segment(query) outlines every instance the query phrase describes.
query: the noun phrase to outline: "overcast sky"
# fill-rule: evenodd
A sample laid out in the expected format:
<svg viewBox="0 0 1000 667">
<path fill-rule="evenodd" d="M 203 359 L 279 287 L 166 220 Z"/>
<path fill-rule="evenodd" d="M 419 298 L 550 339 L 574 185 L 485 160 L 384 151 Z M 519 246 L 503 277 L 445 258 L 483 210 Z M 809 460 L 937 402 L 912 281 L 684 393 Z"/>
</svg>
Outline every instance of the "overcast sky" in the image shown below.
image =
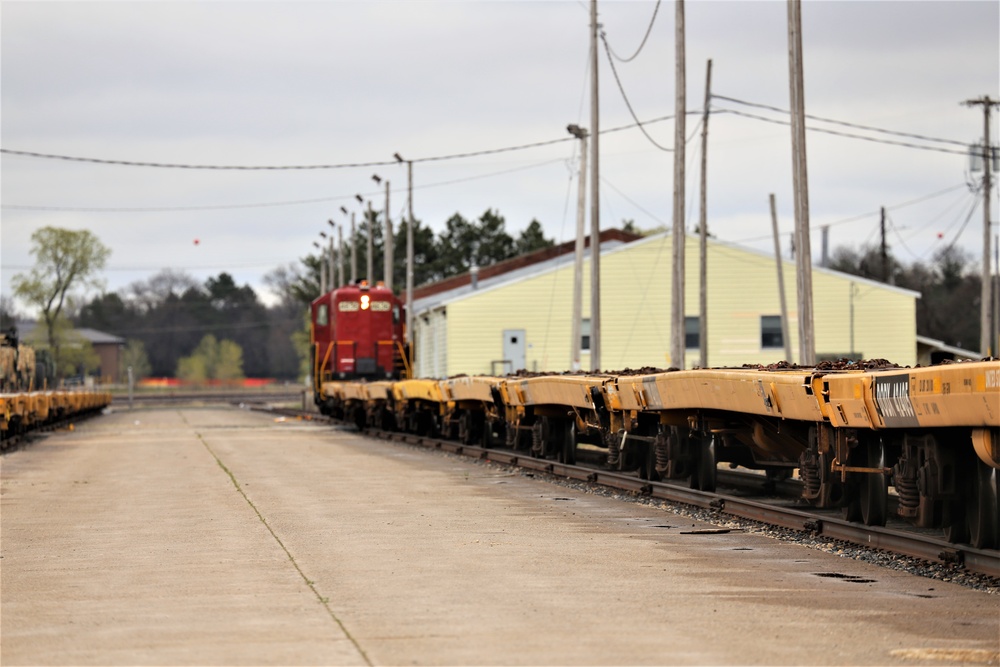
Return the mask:
<svg viewBox="0 0 1000 667">
<path fill-rule="evenodd" d="M 30 235 L 42 226 L 91 230 L 113 251 L 104 278 L 112 291 L 168 268 L 184 270 L 200 282 L 223 271 L 259 290 L 262 276 L 311 252 L 328 220 L 348 222 L 340 207 L 359 212 L 358 193 L 384 208 L 384 190 L 370 178 L 375 173 L 391 181 L 390 211 L 397 221 L 406 207 L 406 170 L 393 162 L 394 152 L 414 161 L 414 214 L 437 231 L 454 212 L 474 220 L 490 207 L 504 216 L 513 236 L 536 218 L 557 242 L 575 234 L 577 144 L 564 129 L 569 122 L 589 127 L 589 7 L 582 1 L 372 1 L 360 2 L 0 2 L 0 139 L 5 150 L 124 161 L 223 166 L 309 166 L 388 162 L 381 166 L 299 170 L 201 170 L 112 165 L 2 154 L 2 292 L 9 297 L 11 277 L 30 268 Z M 980 264 L 984 220 L 963 146 L 983 137 L 983 109 L 961 105 L 966 99 L 1000 96 L 1000 2 L 832 2 L 807 0 L 802 7 L 806 113 L 925 139 L 812 121 L 812 126 L 875 139 L 871 141 L 812 131 L 806 139 L 814 256 L 820 257 L 819 226 L 830 224 L 830 246 L 878 244 L 879 207 L 888 207 L 890 249 L 903 263 L 926 260 L 953 241 Z M 776 193 L 785 253 L 793 226 L 790 129 L 733 111 L 785 122 L 786 114 L 716 98 L 709 126 L 708 226 L 719 239 L 765 250 L 771 249 L 768 194 Z M 706 61 L 713 59 L 712 94 L 781 109 L 789 108 L 786 3 L 689 0 L 686 4 L 687 108 L 698 113 L 703 107 Z M 630 219 L 643 230 L 671 224 L 673 159 L 634 127 L 601 135 L 601 226 L 608 229 Z M 671 117 L 675 107 L 674 2 L 663 2 L 640 55 L 615 64 L 626 94 L 640 121 Z M 601 1 L 598 16 L 612 50 L 623 59 L 637 51 L 657 6 L 654 1 Z M 634 124 L 600 46 L 600 128 L 605 131 Z M 688 144 L 687 229 L 697 225 L 699 136 Z M 672 147 L 673 120 L 648 124 L 653 141 Z M 491 151 L 541 142 L 556 142 L 527 150 Z M 687 132 L 695 136 L 700 117 L 688 116 Z M 480 156 L 433 160 L 472 151 Z M 1000 135 L 994 113 L 991 134 Z"/>
</svg>

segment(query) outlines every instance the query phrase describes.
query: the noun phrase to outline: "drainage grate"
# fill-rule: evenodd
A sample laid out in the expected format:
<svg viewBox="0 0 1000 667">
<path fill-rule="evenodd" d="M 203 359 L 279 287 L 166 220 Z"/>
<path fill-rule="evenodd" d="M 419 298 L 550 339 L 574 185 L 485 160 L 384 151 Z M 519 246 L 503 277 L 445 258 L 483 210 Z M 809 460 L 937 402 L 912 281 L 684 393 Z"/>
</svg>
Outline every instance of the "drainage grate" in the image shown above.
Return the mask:
<svg viewBox="0 0 1000 667">
<path fill-rule="evenodd" d="M 812 573 L 818 577 L 839 579 L 853 583 L 876 583 L 876 580 L 859 577 L 855 575 L 849 575 L 841 573 L 831 572 L 823 572 L 819 573 Z"/>
</svg>

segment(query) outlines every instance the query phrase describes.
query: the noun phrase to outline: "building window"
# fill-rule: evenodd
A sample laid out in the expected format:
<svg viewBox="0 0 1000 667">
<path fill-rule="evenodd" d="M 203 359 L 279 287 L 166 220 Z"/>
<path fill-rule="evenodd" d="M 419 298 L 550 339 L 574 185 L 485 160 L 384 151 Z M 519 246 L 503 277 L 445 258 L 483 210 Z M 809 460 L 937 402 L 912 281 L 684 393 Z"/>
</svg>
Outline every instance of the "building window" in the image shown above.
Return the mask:
<svg viewBox="0 0 1000 667">
<path fill-rule="evenodd" d="M 685 334 L 685 349 L 700 349 L 700 317 L 696 316 L 686 316 L 684 320 Z"/>
<path fill-rule="evenodd" d="M 766 349 L 769 348 L 784 348 L 784 343 L 782 333 L 782 327 L 781 316 L 773 315 L 765 315 L 761 317 L 761 347 Z"/>
<path fill-rule="evenodd" d="M 590 352 L 591 322 L 589 318 L 585 318 L 581 320 L 581 352 Z"/>
</svg>

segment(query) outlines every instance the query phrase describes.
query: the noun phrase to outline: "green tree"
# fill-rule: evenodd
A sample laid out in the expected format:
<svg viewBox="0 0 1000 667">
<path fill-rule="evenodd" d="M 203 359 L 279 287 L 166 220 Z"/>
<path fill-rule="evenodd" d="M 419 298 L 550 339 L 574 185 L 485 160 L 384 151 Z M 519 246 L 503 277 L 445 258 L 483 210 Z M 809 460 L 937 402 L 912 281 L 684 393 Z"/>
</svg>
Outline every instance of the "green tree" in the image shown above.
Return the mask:
<svg viewBox="0 0 1000 667">
<path fill-rule="evenodd" d="M 86 376 L 98 370 L 100 366 L 100 359 L 90 342 L 75 331 L 70 330 L 64 333 L 59 365 L 59 374 L 63 377 Z"/>
<path fill-rule="evenodd" d="M 203 337 L 191 355 L 180 359 L 178 363 L 177 375 L 180 379 L 192 382 L 203 382 L 208 379 L 229 380 L 243 379 L 242 358 L 242 348 L 234 342 L 229 340 L 218 341 L 212 334 Z"/>
<path fill-rule="evenodd" d="M 505 219 L 489 208 L 476 222 L 469 222 L 457 212 L 446 223 L 446 227 L 439 237 L 438 244 L 437 278 L 445 278 L 467 272 L 474 265 L 482 267 L 491 265 L 514 256 L 516 252 L 514 239 L 505 231 Z"/>
<path fill-rule="evenodd" d="M 980 291 L 980 278 L 967 254 L 953 246 L 937 251 L 931 263 L 925 264 L 918 261 L 906 267 L 888 253 L 888 276 L 892 284 L 919 292 L 922 297 L 916 301 L 917 333 L 957 347 L 976 347 L 979 336 L 978 306 Z M 858 250 L 848 247 L 839 247 L 833 251 L 830 268 L 870 280 L 881 281 L 883 277 L 882 252 L 876 247 L 868 246 Z"/>
<path fill-rule="evenodd" d="M 208 361 L 202 356 L 196 354 L 188 357 L 184 357 L 179 360 L 176 374 L 179 379 L 189 382 L 199 384 L 204 383 L 209 377 L 209 372 L 207 367 Z"/>
<path fill-rule="evenodd" d="M 295 331 L 291 335 L 291 341 L 296 352 L 299 363 L 298 369 L 299 371 L 298 380 L 304 381 L 311 376 L 312 372 L 311 361 L 311 338 L 310 334 L 311 326 L 311 314 L 307 312 L 303 317 L 303 326 Z"/>
<path fill-rule="evenodd" d="M 884 268 L 880 249 L 873 246 L 867 246 L 858 250 L 848 247 L 840 247 L 834 250 L 829 267 L 835 270 L 856 275 L 872 280 L 895 284 L 904 267 L 887 251 L 886 264 Z"/>
<path fill-rule="evenodd" d="M 100 360 L 91 343 L 74 330 L 71 322 L 65 316 L 60 316 L 53 323 L 52 328 L 54 337 L 61 343 L 61 353 L 57 361 L 51 351 L 48 331 L 38 326 L 25 341 L 38 351 L 45 350 L 55 365 L 55 374 L 57 378 L 84 376 L 98 369 L 100 365 Z"/>
<path fill-rule="evenodd" d="M 212 370 L 212 375 L 214 379 L 226 381 L 243 379 L 243 357 L 242 348 L 236 343 L 230 340 L 222 340 L 219 343 L 215 366 Z"/>
<path fill-rule="evenodd" d="M 122 365 L 123 373 L 127 374 L 127 369 L 131 367 L 133 375 L 133 379 L 137 381 L 150 376 L 151 371 L 151 367 L 145 345 L 139 340 L 131 339 L 128 340 L 122 355 Z"/>
<path fill-rule="evenodd" d="M 515 255 L 521 255 L 551 247 L 555 245 L 554 240 L 546 238 L 542 226 L 537 219 L 533 219 L 526 229 L 522 231 L 515 244 Z"/>
<path fill-rule="evenodd" d="M 45 324 L 48 346 L 59 369 L 61 341 L 58 336 L 57 323 L 62 315 L 68 297 L 75 288 L 83 290 L 100 286 L 99 271 L 104 268 L 111 251 L 93 234 L 87 230 L 77 231 L 44 226 L 31 235 L 32 246 L 31 253 L 35 258 L 35 265 L 29 273 L 15 275 L 12 281 L 14 293 L 40 310 Z"/>
</svg>

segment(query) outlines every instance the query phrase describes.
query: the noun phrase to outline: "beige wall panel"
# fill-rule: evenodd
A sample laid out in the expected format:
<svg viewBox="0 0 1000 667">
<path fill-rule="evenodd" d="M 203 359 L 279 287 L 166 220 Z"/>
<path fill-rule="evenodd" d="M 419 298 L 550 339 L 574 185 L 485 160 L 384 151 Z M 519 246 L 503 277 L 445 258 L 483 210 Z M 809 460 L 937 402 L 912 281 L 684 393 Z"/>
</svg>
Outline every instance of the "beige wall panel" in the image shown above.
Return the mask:
<svg viewBox="0 0 1000 667">
<path fill-rule="evenodd" d="M 447 329 L 448 352 L 438 349 L 436 357 L 449 376 L 459 373 L 490 374 L 496 369 L 490 362 L 502 360 L 502 337 L 504 329 L 525 329 L 527 370 L 562 371 L 569 368 L 573 265 L 568 264 L 557 270 L 459 298 L 447 305 L 448 318 L 440 318 Z M 662 368 L 670 366 L 671 251 L 671 237 L 664 235 L 631 244 L 602 255 L 602 370 L 617 370 L 647 366 Z M 713 242 L 708 251 L 709 295 L 709 366 L 739 366 L 746 363 L 772 363 L 785 359 L 784 348 L 761 348 L 761 315 L 781 315 L 775 260 L 768 256 Z M 814 273 L 814 302 L 817 354 L 848 354 L 851 350 L 850 293 L 854 282 L 854 349 L 868 358 L 885 358 L 905 366 L 916 361 L 915 294 L 819 270 Z M 687 245 L 685 296 L 687 316 L 697 317 L 699 301 L 698 238 L 689 235 Z M 795 265 L 787 260 L 783 265 L 793 362 L 798 357 Z M 589 263 L 584 264 L 583 317 L 590 317 Z M 698 349 L 688 349 L 685 367 L 690 369 L 699 363 Z M 582 354 L 582 368 L 590 369 L 589 354 Z"/>
</svg>

